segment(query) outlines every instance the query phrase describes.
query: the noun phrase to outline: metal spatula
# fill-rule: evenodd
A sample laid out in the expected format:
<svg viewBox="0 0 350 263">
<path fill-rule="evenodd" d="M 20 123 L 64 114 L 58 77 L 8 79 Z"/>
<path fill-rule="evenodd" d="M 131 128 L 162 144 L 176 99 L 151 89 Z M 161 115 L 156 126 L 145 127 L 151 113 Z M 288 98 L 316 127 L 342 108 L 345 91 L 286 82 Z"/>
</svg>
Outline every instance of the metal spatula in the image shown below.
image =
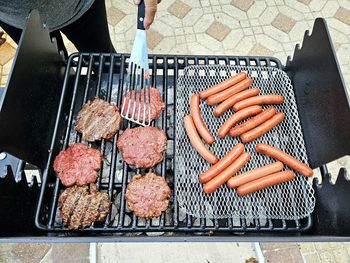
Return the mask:
<svg viewBox="0 0 350 263">
<path fill-rule="evenodd" d="M 150 81 L 148 61 L 148 57 L 146 33 L 143 22 L 145 15 L 145 5 L 143 0 L 138 6 L 137 25 L 137 30 L 130 58 L 129 67 L 128 67 L 126 80 L 124 86 L 125 93 L 123 99 L 121 112 L 121 116 L 126 119 L 144 126 L 149 126 L 151 121 L 151 116 L 150 112 L 151 108 L 150 97 Z"/>
</svg>

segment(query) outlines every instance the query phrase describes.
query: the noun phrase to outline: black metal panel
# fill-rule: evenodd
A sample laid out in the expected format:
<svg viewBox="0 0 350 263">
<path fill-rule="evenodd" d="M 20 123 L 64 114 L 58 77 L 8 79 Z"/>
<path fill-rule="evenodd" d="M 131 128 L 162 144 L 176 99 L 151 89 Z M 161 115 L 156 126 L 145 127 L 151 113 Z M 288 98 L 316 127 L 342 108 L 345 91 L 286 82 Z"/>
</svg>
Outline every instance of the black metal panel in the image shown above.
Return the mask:
<svg viewBox="0 0 350 263">
<path fill-rule="evenodd" d="M 38 11 L 33 11 L 31 14 L 21 38 L 5 93 L 0 104 L 1 105 L 0 122 L 0 151 L 5 151 L 21 159 L 41 167 L 46 163 L 49 149 L 49 143 L 51 139 L 62 87 L 63 75 L 65 64 L 63 59 L 57 50 L 57 44 L 51 43 L 48 30 L 42 27 Z"/>
<path fill-rule="evenodd" d="M 343 156 L 350 154 L 350 112 L 349 101 L 338 63 L 325 20 L 321 18 L 316 18 L 311 36 L 306 30 L 301 50 L 297 44 L 294 53 L 293 60 L 288 59 L 285 70 L 291 79 L 295 90 L 298 108 L 309 159 L 310 167 L 315 168 Z"/>
<path fill-rule="evenodd" d="M 350 236 L 350 202 L 349 204 L 350 196 L 350 181 L 346 178 L 347 174 L 346 170 L 343 168 L 339 171 L 336 183 L 332 184 L 330 181 L 331 176 L 328 172 L 327 167 L 323 166 L 321 170 L 323 175 L 322 184 L 318 185 L 317 180 L 314 182 L 315 196 L 317 201 L 314 214 L 315 214 L 314 218 L 315 222 L 313 231 L 319 235 L 332 236 Z"/>
</svg>

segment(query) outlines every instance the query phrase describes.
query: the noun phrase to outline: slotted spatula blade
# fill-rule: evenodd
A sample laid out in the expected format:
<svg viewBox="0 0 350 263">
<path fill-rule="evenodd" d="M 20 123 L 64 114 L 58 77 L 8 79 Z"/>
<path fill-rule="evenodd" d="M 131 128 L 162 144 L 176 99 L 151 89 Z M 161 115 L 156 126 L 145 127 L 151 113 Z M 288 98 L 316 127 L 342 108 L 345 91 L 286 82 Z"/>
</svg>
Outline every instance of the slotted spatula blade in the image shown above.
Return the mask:
<svg viewBox="0 0 350 263">
<path fill-rule="evenodd" d="M 129 67 L 128 67 L 126 80 L 124 86 L 125 93 L 122 104 L 121 115 L 124 118 L 128 120 L 144 126 L 149 126 L 151 121 L 150 110 L 151 107 L 150 102 L 150 82 L 148 60 L 148 56 L 146 32 L 143 23 L 145 15 L 145 6 L 143 0 L 138 7 L 137 25 L 137 29 L 130 58 Z"/>
</svg>

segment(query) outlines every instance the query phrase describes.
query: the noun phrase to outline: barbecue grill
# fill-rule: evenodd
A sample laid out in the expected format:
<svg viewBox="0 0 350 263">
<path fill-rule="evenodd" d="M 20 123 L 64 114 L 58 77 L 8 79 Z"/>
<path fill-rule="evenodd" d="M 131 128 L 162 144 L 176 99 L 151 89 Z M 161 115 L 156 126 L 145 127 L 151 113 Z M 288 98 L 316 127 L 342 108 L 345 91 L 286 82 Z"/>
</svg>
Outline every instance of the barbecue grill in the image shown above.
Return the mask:
<svg viewBox="0 0 350 263">
<path fill-rule="evenodd" d="M 57 205 L 59 193 L 64 189 L 53 171 L 53 161 L 58 152 L 81 140 L 81 136 L 74 129 L 75 116 L 85 102 L 97 96 L 110 102 L 115 102 L 120 106 L 129 58 L 128 54 L 75 53 L 66 58 L 58 50 L 54 40 L 50 40 L 48 30 L 42 25 L 38 11 L 33 11 L 21 38 L 9 80 L 1 100 L 0 127 L 1 176 L 0 181 L 0 235 L 3 240 L 37 241 L 41 240 L 60 241 L 74 240 L 83 241 L 202 241 L 249 241 L 253 240 L 276 241 L 307 241 L 324 240 L 333 241 L 350 240 L 350 206 L 347 201 L 350 197 L 350 185 L 346 178 L 346 169 L 340 169 L 336 185 L 331 185 L 326 163 L 348 154 L 350 147 L 350 114 L 349 101 L 325 20 L 317 18 L 311 35 L 306 31 L 301 49 L 297 44 L 292 59 L 288 58 L 285 67 L 278 59 L 271 57 L 223 56 L 149 55 L 149 64 L 153 85 L 161 91 L 166 108 L 159 119 L 150 123 L 167 131 L 168 147 L 164 160 L 152 170 L 165 178 L 172 190 L 170 206 L 160 217 L 147 220 L 136 217 L 129 209 L 125 200 L 126 185 L 134 174 L 147 172 L 147 170 L 132 169 L 123 162 L 116 146 L 119 133 L 110 141 L 103 140 L 88 145 L 101 150 L 104 160 L 97 183 L 100 190 L 108 193 L 112 203 L 110 212 L 105 222 L 93 224 L 90 228 L 71 231 L 62 224 Z M 178 148 L 180 100 L 178 92 L 183 92 L 180 78 L 184 77 L 190 67 L 207 66 L 237 68 L 277 71 L 290 80 L 291 93 L 293 97 L 295 110 L 294 121 L 300 125 L 300 137 L 296 144 L 302 142 L 300 148 L 305 148 L 305 157 L 312 168 L 320 168 L 323 179 L 321 185 L 314 179 L 308 193 L 314 194 L 315 207 L 300 217 L 277 218 L 272 216 L 260 217 L 228 216 L 204 217 L 188 213 L 179 197 Z M 40 173 L 40 178 L 33 177 L 29 182 L 24 175 L 31 169 L 37 169 Z M 135 125 L 125 120 L 122 124 L 121 130 Z M 292 201 L 291 211 L 296 211 L 300 205 Z M 305 196 L 297 202 L 307 202 L 309 196 Z M 295 131 L 287 126 L 283 132 Z"/>
</svg>

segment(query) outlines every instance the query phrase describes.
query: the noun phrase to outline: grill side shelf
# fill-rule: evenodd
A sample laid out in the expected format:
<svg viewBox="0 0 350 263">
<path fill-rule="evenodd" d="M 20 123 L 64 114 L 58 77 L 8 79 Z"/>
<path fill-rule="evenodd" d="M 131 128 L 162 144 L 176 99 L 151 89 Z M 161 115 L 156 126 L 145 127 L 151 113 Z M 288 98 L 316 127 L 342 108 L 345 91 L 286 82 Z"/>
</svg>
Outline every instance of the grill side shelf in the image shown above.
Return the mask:
<svg viewBox="0 0 350 263">
<path fill-rule="evenodd" d="M 294 52 L 293 59 L 288 58 L 285 69 L 291 80 L 294 87 L 297 103 L 309 160 L 311 168 L 315 168 L 341 157 L 350 154 L 350 112 L 349 99 L 332 43 L 325 20 L 321 18 L 316 18 L 311 36 L 306 30 L 301 48 L 297 45 Z"/>
</svg>

